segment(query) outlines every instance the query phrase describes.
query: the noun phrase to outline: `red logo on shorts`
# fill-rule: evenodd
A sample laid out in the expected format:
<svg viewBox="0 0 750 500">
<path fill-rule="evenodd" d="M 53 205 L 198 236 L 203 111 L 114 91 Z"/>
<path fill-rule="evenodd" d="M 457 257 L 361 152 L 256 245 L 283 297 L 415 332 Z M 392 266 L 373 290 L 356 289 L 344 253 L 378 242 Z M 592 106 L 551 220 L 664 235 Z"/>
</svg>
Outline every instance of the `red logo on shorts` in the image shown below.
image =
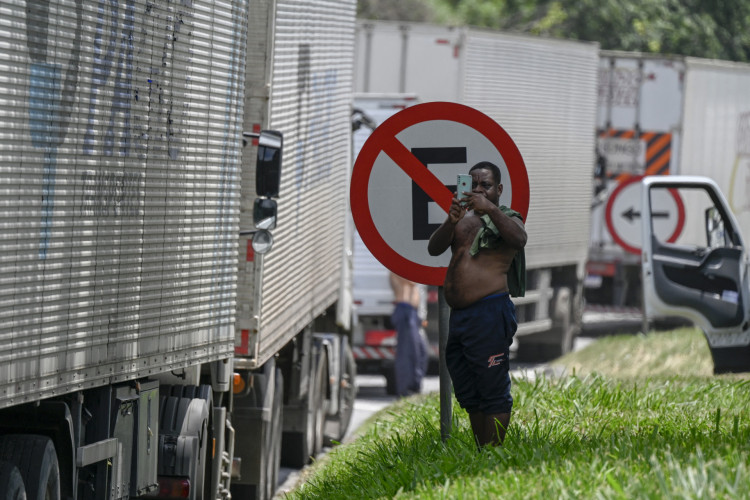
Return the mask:
<svg viewBox="0 0 750 500">
<path fill-rule="evenodd" d="M 501 364 L 504 358 L 505 353 L 501 353 L 489 357 L 488 362 L 489 362 L 488 367 L 488 368 L 499 365 Z"/>
</svg>

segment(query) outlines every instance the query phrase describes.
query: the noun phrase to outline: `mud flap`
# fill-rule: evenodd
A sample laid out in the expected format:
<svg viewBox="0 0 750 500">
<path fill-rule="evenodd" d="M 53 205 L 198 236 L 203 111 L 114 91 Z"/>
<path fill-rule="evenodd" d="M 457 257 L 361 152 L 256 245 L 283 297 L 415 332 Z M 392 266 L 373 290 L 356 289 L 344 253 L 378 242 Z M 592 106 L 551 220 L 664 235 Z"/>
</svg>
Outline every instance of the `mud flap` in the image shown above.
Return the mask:
<svg viewBox="0 0 750 500">
<path fill-rule="evenodd" d="M 714 365 L 714 374 L 750 372 L 750 345 L 744 346 L 720 347 L 711 347 L 710 349 Z"/>
</svg>

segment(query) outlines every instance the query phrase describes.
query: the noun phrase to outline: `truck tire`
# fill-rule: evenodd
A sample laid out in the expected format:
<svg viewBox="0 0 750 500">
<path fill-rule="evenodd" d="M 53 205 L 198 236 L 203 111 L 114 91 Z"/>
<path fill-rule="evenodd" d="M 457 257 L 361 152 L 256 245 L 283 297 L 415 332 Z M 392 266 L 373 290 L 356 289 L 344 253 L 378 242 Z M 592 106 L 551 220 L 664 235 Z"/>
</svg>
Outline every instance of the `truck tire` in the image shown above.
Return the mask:
<svg viewBox="0 0 750 500">
<path fill-rule="evenodd" d="M 572 350 L 575 336 L 574 325 L 571 312 L 572 308 L 570 303 L 573 299 L 570 288 L 561 288 L 556 291 L 553 303 L 554 304 L 553 315 L 553 339 L 551 343 L 544 345 L 543 355 L 546 360 L 551 360 L 566 354 Z"/>
<path fill-rule="evenodd" d="M 352 350 L 346 339 L 344 339 L 342 353 L 341 379 L 339 385 L 339 410 L 337 414 L 328 418 L 329 427 L 331 430 L 325 437 L 325 445 L 332 446 L 337 442 L 341 442 L 346 434 L 348 428 L 350 424 L 357 391 L 356 378 L 357 370 Z"/>
<path fill-rule="evenodd" d="M 58 462 L 54 445 L 50 437 L 38 435 L 7 435 L 0 437 L 0 459 L 15 465 L 20 473 L 26 488 L 26 499 L 31 500 L 60 500 L 60 476 Z"/>
<path fill-rule="evenodd" d="M 241 467 L 240 477 L 232 480 L 231 487 L 232 498 L 240 498 L 246 500 L 269 500 L 273 497 L 278 481 L 281 451 L 281 439 L 283 427 L 284 393 L 284 382 L 283 371 L 272 358 L 257 372 L 250 374 L 251 379 L 248 385 L 253 388 L 251 392 L 235 400 L 234 414 L 237 436 L 235 443 L 235 457 L 240 459 Z"/>
<path fill-rule="evenodd" d="M 516 359 L 523 362 L 546 362 L 557 358 L 571 351 L 576 337 L 580 329 L 580 317 L 581 311 L 580 296 L 574 296 L 569 287 L 559 287 L 555 292 L 550 304 L 550 308 L 553 325 L 549 331 L 524 336 L 517 339 L 519 343 Z"/>
<path fill-rule="evenodd" d="M 395 364 L 392 360 L 387 362 L 383 362 L 382 367 L 382 374 L 385 378 L 386 382 L 386 395 L 393 396 L 397 394 L 396 386 L 395 373 Z"/>
<path fill-rule="evenodd" d="M 325 418 L 326 414 L 325 397 L 327 372 L 326 367 L 326 356 L 321 353 L 315 365 L 315 370 L 310 379 L 310 389 L 305 400 L 305 406 L 303 410 L 305 415 L 304 432 L 284 432 L 282 442 L 282 464 L 294 468 L 301 468 L 310 463 L 312 457 L 316 455 L 322 448 Z"/>
<path fill-rule="evenodd" d="M 266 487 L 266 500 L 273 498 L 277 486 L 279 473 L 281 454 L 281 447 L 283 424 L 283 393 L 284 389 L 283 380 L 283 373 L 280 368 L 276 368 L 275 375 L 274 393 L 271 414 L 271 420 L 269 436 L 270 444 L 268 456 L 269 457 L 266 472 L 267 476 Z"/>
<path fill-rule="evenodd" d="M 0 500 L 26 500 L 26 494 L 23 481 L 21 474 L 16 466 L 8 462 L 0 462 Z"/>
<path fill-rule="evenodd" d="M 325 430 L 325 423 L 328 411 L 329 403 L 327 396 L 328 378 L 328 363 L 327 356 L 324 350 L 318 361 L 315 380 L 315 393 L 314 397 L 315 403 L 315 418 L 313 448 L 313 456 L 317 456 L 323 449 Z"/>
<path fill-rule="evenodd" d="M 184 475 L 189 477 L 191 482 L 191 500 L 198 500 L 204 496 L 206 480 L 211 468 L 208 462 L 210 407 L 212 398 L 210 386 L 184 386 L 176 385 L 169 387 L 163 385 L 161 399 L 159 436 L 160 448 L 160 456 L 158 473 L 163 476 Z M 191 453 L 191 442 L 196 442 L 196 456 Z M 182 440 L 186 445 L 172 446 Z"/>
</svg>

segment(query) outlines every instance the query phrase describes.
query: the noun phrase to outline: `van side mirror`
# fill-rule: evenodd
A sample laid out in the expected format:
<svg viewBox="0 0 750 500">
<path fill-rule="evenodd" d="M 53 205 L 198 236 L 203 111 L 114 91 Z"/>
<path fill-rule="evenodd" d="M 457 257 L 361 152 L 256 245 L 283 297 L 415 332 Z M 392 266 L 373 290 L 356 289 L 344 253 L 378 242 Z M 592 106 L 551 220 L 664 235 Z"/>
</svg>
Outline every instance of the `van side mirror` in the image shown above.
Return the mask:
<svg viewBox="0 0 750 500">
<path fill-rule="evenodd" d="M 256 175 L 256 195 L 270 198 L 278 198 L 280 189 L 283 136 L 279 131 L 269 130 L 264 130 L 260 132 L 257 152 Z"/>
</svg>

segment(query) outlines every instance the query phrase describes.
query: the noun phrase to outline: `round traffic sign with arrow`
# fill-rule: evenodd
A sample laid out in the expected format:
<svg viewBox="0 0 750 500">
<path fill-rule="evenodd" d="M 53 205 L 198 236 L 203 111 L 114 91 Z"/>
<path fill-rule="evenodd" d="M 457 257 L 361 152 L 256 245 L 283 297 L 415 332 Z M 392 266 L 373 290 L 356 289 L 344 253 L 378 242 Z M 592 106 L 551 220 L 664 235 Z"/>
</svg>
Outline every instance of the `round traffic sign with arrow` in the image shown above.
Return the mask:
<svg viewBox="0 0 750 500">
<path fill-rule="evenodd" d="M 356 159 L 352 174 L 350 201 L 353 218 L 363 242 L 377 259 L 394 273 L 415 282 L 442 286 L 450 259 L 450 251 L 436 257 L 428 255 L 427 245 L 432 232 L 443 222 L 450 207 L 457 175 L 468 173 L 469 168 L 480 161 L 490 161 L 499 167 L 504 188 L 500 203 L 509 206 L 526 217 L 529 205 L 529 183 L 526 168 L 518 148 L 504 129 L 491 118 L 475 109 L 452 102 L 428 102 L 407 108 L 386 120 L 368 138 Z"/>
<path fill-rule="evenodd" d="M 640 182 L 643 176 L 636 176 L 619 183 L 609 197 L 606 208 L 606 221 L 607 227 L 614 241 L 627 251 L 636 254 L 640 254 L 642 242 L 641 230 L 640 195 L 641 197 Z M 671 189 L 666 191 L 655 191 L 652 197 L 652 216 L 654 233 L 658 235 L 669 235 L 664 241 L 672 243 L 677 240 L 683 230 L 685 221 L 685 208 L 682 200 L 677 190 Z"/>
</svg>

